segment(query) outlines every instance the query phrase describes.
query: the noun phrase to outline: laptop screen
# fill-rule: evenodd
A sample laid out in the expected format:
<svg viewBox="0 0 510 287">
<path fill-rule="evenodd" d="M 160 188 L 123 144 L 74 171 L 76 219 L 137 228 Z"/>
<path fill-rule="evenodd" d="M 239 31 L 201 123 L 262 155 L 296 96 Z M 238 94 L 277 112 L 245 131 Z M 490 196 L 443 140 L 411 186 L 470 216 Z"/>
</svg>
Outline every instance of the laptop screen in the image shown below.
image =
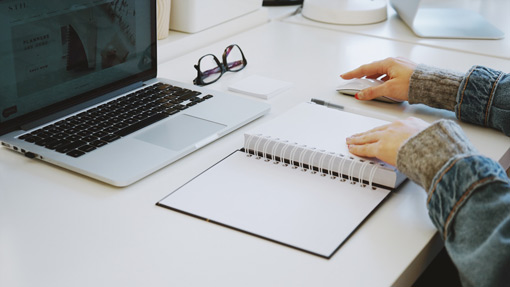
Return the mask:
<svg viewBox="0 0 510 287">
<path fill-rule="evenodd" d="M 123 86 L 148 79 L 156 76 L 155 1 L 115 0 L 97 0 L 93 1 L 79 0 L 58 1 L 54 0 L 40 1 L 21 1 L 7 0 L 0 3 L 0 131 L 4 131 L 7 126 L 18 126 L 24 122 L 45 116 L 78 103 L 88 100 Z"/>
</svg>

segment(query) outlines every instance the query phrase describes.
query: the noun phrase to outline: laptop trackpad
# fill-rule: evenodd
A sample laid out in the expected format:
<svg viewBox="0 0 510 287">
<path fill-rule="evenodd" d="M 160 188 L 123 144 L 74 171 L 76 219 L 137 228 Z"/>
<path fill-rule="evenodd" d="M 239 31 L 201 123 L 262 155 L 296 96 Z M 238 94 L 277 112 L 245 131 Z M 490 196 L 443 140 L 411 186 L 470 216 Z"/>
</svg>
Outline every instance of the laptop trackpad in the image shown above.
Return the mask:
<svg viewBox="0 0 510 287">
<path fill-rule="evenodd" d="M 186 147 L 197 143 L 217 133 L 217 132 L 225 127 L 224 125 L 184 114 L 182 114 L 148 129 L 135 137 L 140 140 L 173 150 L 181 150 Z"/>
</svg>

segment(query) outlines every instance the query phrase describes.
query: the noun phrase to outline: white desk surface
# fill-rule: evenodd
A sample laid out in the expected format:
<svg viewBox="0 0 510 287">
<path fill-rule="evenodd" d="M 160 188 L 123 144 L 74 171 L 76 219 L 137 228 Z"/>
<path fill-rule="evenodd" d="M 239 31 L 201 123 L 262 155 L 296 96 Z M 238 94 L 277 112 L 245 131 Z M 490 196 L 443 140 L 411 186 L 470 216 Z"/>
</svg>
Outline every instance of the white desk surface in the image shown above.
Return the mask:
<svg viewBox="0 0 510 287">
<path fill-rule="evenodd" d="M 190 83 L 195 76 L 193 66 L 201 55 L 208 53 L 221 54 L 227 44 L 236 43 L 241 46 L 250 64 L 239 73 L 228 73 L 210 88 L 226 91 L 228 84 L 253 74 L 258 74 L 295 83 L 293 88 L 269 100 L 273 107 L 270 114 L 224 137 L 144 179 L 126 188 L 115 188 L 38 161 L 28 159 L 2 148 L 0 154 L 0 286 L 344 286 L 408 286 L 414 281 L 441 247 L 441 242 L 427 215 L 424 191 L 409 180 L 385 202 L 338 251 L 329 261 L 324 259 L 156 206 L 157 201 L 241 145 L 243 131 L 270 119 L 299 103 L 315 97 L 356 108 L 374 111 L 402 118 L 413 115 L 432 121 L 440 117 L 454 118 L 452 113 L 439 111 L 422 106 L 395 105 L 373 102 L 359 102 L 352 98 L 338 95 L 335 90 L 339 74 L 366 62 L 390 56 L 405 56 L 417 61 L 465 71 L 474 63 L 502 69 L 509 68 L 509 62 L 501 59 L 305 26 L 275 21 L 247 31 L 161 65 L 159 75 Z M 503 158 L 510 144 L 510 140 L 498 132 L 462 123 L 468 135 L 482 152 L 495 159 Z"/>
<path fill-rule="evenodd" d="M 379 23 L 366 25 L 338 25 L 328 24 L 310 20 L 304 17 L 300 13 L 291 17 L 287 17 L 284 21 L 291 23 L 318 27 L 326 29 L 336 30 L 388 39 L 392 39 L 404 42 L 434 47 L 439 47 L 456 51 L 461 51 L 502 58 L 510 61 L 510 17 L 508 17 L 508 11 L 510 11 L 510 1 L 504 0 L 453 0 L 449 1 L 441 0 L 422 0 L 420 7 L 449 8 L 461 8 L 475 11 L 486 18 L 492 24 L 505 33 L 505 38 L 497 40 L 477 40 L 455 39 L 445 39 L 423 38 L 416 36 L 400 18 L 392 7 L 388 4 L 388 20 Z"/>
</svg>

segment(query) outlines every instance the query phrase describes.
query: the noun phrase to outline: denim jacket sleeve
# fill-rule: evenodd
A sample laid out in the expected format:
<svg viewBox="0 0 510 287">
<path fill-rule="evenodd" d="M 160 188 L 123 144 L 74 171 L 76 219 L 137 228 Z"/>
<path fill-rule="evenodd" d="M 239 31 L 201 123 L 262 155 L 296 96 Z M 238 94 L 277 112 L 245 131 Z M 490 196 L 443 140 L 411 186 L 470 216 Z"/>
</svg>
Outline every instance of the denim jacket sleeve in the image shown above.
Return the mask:
<svg viewBox="0 0 510 287">
<path fill-rule="evenodd" d="M 411 179 L 425 188 L 428 193 L 427 205 L 430 217 L 445 241 L 446 249 L 458 269 L 463 286 L 504 286 L 510 283 L 510 219 L 510 182 L 504 170 L 497 162 L 479 154 L 469 142 L 458 125 L 451 121 L 442 120 L 435 123 L 425 130 L 408 140 L 400 149 L 397 160 L 397 167 Z M 457 85 L 456 103 L 452 109 L 461 120 L 498 129 L 510 136 L 510 75 L 486 68 L 475 66 L 462 78 L 446 84 Z M 452 107 L 450 95 L 445 106 Z M 436 100 L 437 108 L 441 106 L 441 100 Z"/>
<path fill-rule="evenodd" d="M 488 68 L 479 66 L 473 66 L 462 81 L 457 96 L 457 104 L 455 107 L 455 111 L 457 118 L 463 121 L 485 126 L 492 127 L 504 132 L 506 135 L 510 136 L 510 74 L 508 74 Z"/>
<path fill-rule="evenodd" d="M 458 269 L 460 278 L 464 286 L 508 286 L 510 279 L 510 183 L 503 169 L 494 161 L 480 155 L 459 155 L 451 158 L 439 171 L 432 181 L 432 185 L 428 192 L 428 207 L 430 216 L 445 241 L 445 246 L 452 260 Z"/>
<path fill-rule="evenodd" d="M 408 140 L 400 149 L 397 158 L 397 167 L 411 179 L 425 188 L 428 194 L 427 204 L 429 215 L 445 242 L 445 247 L 457 268 L 462 282 L 464 286 L 507 286 L 510 281 L 510 224 L 510 182 L 503 168 L 495 161 L 479 154 L 469 142 L 458 125 L 454 121 L 441 120 Z"/>
</svg>

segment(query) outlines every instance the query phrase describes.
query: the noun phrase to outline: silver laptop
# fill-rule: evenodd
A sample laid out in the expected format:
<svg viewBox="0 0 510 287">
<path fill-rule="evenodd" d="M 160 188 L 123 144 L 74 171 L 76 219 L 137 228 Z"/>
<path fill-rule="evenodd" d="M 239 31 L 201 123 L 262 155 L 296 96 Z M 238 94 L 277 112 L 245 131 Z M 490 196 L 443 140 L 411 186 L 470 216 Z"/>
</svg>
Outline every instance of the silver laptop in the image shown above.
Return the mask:
<svg viewBox="0 0 510 287">
<path fill-rule="evenodd" d="M 458 8 L 442 8 L 420 7 L 421 0 L 390 0 L 391 5 L 397 12 L 399 16 L 417 36 L 427 38 L 450 38 L 473 39 L 500 39 L 504 37 L 504 33 L 493 25 L 482 16 L 474 11 Z"/>
<path fill-rule="evenodd" d="M 0 76 L 0 143 L 5 147 L 30 157 L 51 163 L 115 186 L 126 186 L 154 172 L 201 147 L 267 113 L 270 108 L 268 104 L 173 81 L 157 78 L 156 12 L 156 1 L 112 0 L 36 1 L 0 1 Z"/>
</svg>

